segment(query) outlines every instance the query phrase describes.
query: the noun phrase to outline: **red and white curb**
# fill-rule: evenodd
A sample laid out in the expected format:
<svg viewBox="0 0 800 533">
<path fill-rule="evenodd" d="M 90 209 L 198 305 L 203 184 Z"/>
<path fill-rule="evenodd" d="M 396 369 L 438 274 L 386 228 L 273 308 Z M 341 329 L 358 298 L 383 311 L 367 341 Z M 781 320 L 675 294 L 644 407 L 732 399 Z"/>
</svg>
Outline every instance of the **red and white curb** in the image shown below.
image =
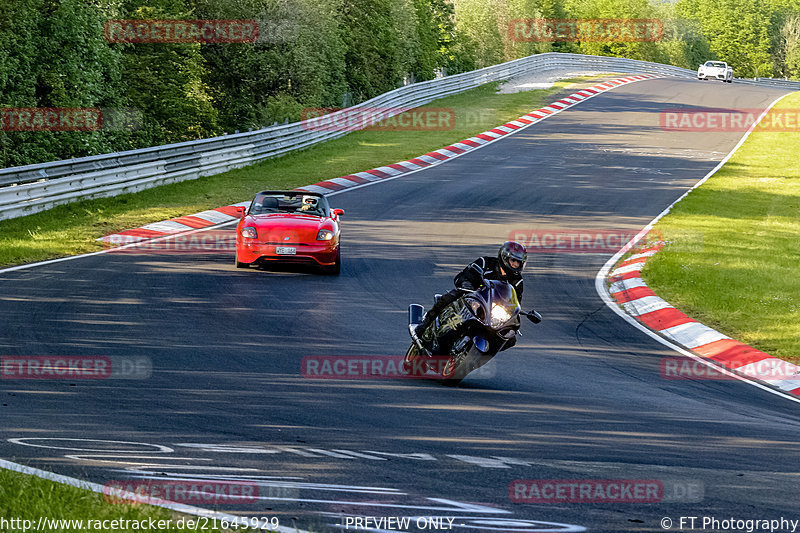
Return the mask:
<svg viewBox="0 0 800 533">
<path fill-rule="evenodd" d="M 646 262 L 662 248 L 664 244 L 657 244 L 640 251 L 619 264 L 609 275 L 610 286 L 608 292 L 627 313 L 652 330 L 698 355 L 716 363 L 745 377 L 757 379 L 792 395 L 800 396 L 800 367 L 744 344 L 694 320 L 659 297 L 647 286 L 640 274 Z"/>
<path fill-rule="evenodd" d="M 634 248 L 672 208 L 721 169 L 742 145 L 767 113 L 781 100 L 792 93 L 788 93 L 773 101 L 761 114 L 730 152 L 710 171 L 699 181 L 665 209 L 614 255 L 606 263 L 596 275 L 595 286 L 597 293 L 611 309 L 628 322 L 661 343 L 688 358 L 714 368 L 717 372 L 794 401 L 800 404 L 800 367 L 735 340 L 689 317 L 656 295 L 646 284 L 640 274 L 647 260 L 661 250 L 663 243 L 652 244 L 619 263 L 623 255 Z"/>
<path fill-rule="evenodd" d="M 412 159 L 296 188 L 295 190 L 329 194 L 394 178 L 437 165 L 489 144 L 517 131 L 524 129 L 597 95 L 626 84 L 659 77 L 654 75 L 635 75 L 607 81 L 577 92 L 507 123 L 464 140 Z M 169 220 L 148 224 L 139 228 L 127 230 L 98 239 L 114 245 L 122 245 L 186 232 L 232 222 L 238 219 L 236 207 L 250 205 L 247 201 Z"/>
<path fill-rule="evenodd" d="M 124 231 L 97 239 L 113 245 L 121 245 L 153 239 L 170 235 L 174 235 L 227 223 L 238 220 L 239 216 L 236 208 L 240 206 L 248 206 L 250 201 L 238 203 L 168 220 L 148 224 L 141 227 Z"/>
</svg>

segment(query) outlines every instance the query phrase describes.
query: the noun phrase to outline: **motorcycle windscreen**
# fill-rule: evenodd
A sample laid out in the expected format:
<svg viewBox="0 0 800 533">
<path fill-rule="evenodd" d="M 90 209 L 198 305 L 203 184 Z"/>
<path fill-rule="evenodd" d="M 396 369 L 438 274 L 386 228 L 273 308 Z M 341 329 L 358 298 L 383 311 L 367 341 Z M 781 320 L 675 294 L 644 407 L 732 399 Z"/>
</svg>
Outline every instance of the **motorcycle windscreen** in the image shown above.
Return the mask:
<svg viewBox="0 0 800 533">
<path fill-rule="evenodd" d="M 491 302 L 503 305 L 509 308 L 509 310 L 514 310 L 519 309 L 520 305 L 516 292 L 512 285 L 506 282 L 492 281 L 491 284 Z"/>
</svg>

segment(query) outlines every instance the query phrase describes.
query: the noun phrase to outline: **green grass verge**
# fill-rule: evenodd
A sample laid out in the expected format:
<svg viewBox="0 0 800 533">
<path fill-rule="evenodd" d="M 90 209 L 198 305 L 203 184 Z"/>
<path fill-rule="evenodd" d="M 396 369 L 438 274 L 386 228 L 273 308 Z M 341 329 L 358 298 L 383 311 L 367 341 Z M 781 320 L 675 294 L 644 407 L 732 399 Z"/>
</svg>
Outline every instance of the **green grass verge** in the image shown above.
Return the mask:
<svg viewBox="0 0 800 533">
<path fill-rule="evenodd" d="M 7 520 L 20 519 L 15 522 L 0 524 L 0 532 L 14 532 L 33 531 L 39 524 L 40 517 L 51 519 L 50 526 L 43 529 L 49 533 L 92 531 L 123 532 L 142 532 L 131 521 L 148 524 L 164 521 L 161 525 L 171 527 L 157 528 L 159 532 L 205 531 L 209 533 L 229 531 L 213 527 L 212 520 L 197 522 L 197 517 L 178 514 L 163 508 L 140 504 L 132 505 L 107 502 L 104 495 L 0 468 L 0 518 Z M 74 524 L 54 524 L 51 520 L 83 520 L 83 527 L 78 527 Z M 189 520 L 194 520 L 198 528 L 177 527 L 182 518 L 185 526 Z M 94 521 L 107 521 L 104 527 L 89 527 L 88 520 Z M 110 527 L 113 520 L 127 520 L 116 524 L 121 527 Z M 19 520 L 29 520 L 29 524 L 24 524 Z M 232 531 L 249 531 L 244 528 Z"/>
<path fill-rule="evenodd" d="M 777 357 L 800 364 L 800 178 L 800 134 L 792 131 L 760 131 L 757 127 L 745 143 L 719 172 L 680 202 L 655 227 L 670 243 L 647 263 L 642 275 L 649 286 L 660 296 L 693 318 L 725 334 Z M 800 105 L 800 92 L 782 100 L 774 110 L 797 109 Z"/>
<path fill-rule="evenodd" d="M 552 89 L 528 91 L 512 94 L 496 94 L 497 84 L 490 84 L 470 91 L 431 102 L 425 107 L 452 108 L 456 117 L 455 128 L 444 131 L 359 131 L 308 149 L 244 168 L 196 180 L 160 187 L 137 193 L 70 204 L 29 216 L 0 222 L 0 265 L 19 264 L 100 250 L 103 246 L 94 239 L 116 232 L 167 219 L 250 199 L 257 190 L 292 188 L 357 172 L 411 158 L 438 149 L 506 122 L 551 102 L 554 95 L 587 78 L 558 81 Z"/>
</svg>

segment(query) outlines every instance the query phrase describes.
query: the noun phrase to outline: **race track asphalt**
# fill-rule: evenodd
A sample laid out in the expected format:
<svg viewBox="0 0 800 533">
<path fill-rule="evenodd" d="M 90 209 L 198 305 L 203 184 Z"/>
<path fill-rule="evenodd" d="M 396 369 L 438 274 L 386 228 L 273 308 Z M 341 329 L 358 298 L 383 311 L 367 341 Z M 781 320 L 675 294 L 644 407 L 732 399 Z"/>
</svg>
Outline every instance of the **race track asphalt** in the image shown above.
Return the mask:
<svg viewBox="0 0 800 533">
<path fill-rule="evenodd" d="M 455 517 L 456 531 L 661 531 L 660 520 L 685 516 L 753 519 L 800 518 L 796 502 L 800 486 L 799 405 L 738 381 L 663 380 L 658 365 L 671 351 L 617 317 L 595 293 L 594 276 L 612 253 L 530 253 L 523 307 L 535 306 L 546 318 L 540 326 L 525 322 L 519 344 L 455 388 L 424 380 L 311 380 L 301 376 L 301 360 L 308 356 L 402 355 L 407 347 L 406 308 L 412 301 L 429 306 L 432 294 L 450 289 L 453 274 L 478 255 L 492 254 L 511 235 L 566 230 L 635 233 L 716 165 L 738 141 L 743 132 L 667 132 L 659 126 L 659 112 L 669 108 L 764 108 L 783 93 L 769 89 L 690 80 L 656 79 L 619 87 L 493 144 L 436 167 L 397 179 L 331 196 L 331 205 L 345 209 L 342 276 L 233 268 L 232 253 L 105 254 L 0 274 L 0 354 L 147 357 L 154 369 L 148 380 L 3 380 L 0 384 L 0 457 L 100 483 L 140 476 L 250 479 L 260 482 L 259 502 L 209 506 L 249 516 L 279 516 L 281 524 L 316 531 L 342 531 L 343 515 Z M 516 503 L 509 498 L 509 483 L 518 480 L 658 480 L 666 489 L 661 502 Z M 534 521 L 574 525 L 544 527 Z"/>
</svg>

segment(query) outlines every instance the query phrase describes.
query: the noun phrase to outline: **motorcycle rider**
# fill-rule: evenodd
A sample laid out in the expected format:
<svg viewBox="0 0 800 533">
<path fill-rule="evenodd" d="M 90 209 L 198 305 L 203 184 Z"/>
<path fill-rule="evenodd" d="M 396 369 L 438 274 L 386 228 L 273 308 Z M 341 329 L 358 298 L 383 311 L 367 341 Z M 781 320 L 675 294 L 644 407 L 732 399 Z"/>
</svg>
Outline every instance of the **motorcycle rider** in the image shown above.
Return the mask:
<svg viewBox="0 0 800 533">
<path fill-rule="evenodd" d="M 524 246 L 514 241 L 507 241 L 501 247 L 496 257 L 488 256 L 479 257 L 455 276 L 454 281 L 456 288 L 444 294 L 440 298 L 429 310 L 413 332 L 418 341 L 424 332 L 443 309 L 466 293 L 478 289 L 482 283 L 483 279 L 489 280 L 506 281 L 514 287 L 518 298 L 521 302 L 523 290 L 523 283 L 522 272 L 527 259 L 527 254 Z M 511 342 L 506 348 L 513 346 Z"/>
</svg>

